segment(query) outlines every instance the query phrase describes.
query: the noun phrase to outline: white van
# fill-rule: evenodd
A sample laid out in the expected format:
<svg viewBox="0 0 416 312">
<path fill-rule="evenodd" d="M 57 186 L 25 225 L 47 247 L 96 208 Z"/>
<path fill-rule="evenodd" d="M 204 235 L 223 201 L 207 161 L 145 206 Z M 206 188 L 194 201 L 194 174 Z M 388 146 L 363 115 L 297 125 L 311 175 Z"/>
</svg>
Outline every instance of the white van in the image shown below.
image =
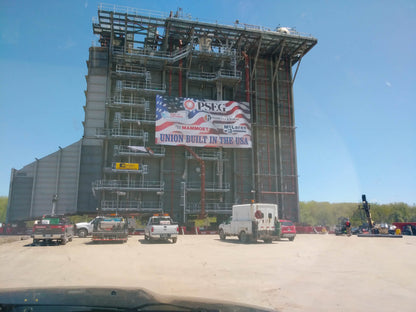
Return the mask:
<svg viewBox="0 0 416 312">
<path fill-rule="evenodd" d="M 226 221 L 219 226 L 219 234 L 221 240 L 225 240 L 227 236 L 237 236 L 241 242 L 246 243 L 253 241 L 262 240 L 266 243 L 270 243 L 278 238 L 279 234 L 276 227 L 276 223 L 278 223 L 278 208 L 276 204 L 260 203 L 253 203 L 251 204 L 234 205 L 232 208 L 232 216 Z"/>
</svg>

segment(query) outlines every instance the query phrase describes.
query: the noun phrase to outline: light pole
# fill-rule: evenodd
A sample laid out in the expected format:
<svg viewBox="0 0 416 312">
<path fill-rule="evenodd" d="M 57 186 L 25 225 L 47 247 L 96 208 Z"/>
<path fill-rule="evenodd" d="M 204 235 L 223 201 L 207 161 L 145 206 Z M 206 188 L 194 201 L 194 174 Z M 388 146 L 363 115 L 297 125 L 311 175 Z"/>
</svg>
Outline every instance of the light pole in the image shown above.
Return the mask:
<svg viewBox="0 0 416 312">
<path fill-rule="evenodd" d="M 58 200 L 59 199 L 58 194 L 54 194 L 52 200 L 52 211 L 51 215 L 54 216 L 55 214 L 56 208 L 56 204 Z"/>
<path fill-rule="evenodd" d="M 119 202 L 119 196 L 125 196 L 126 194 L 126 192 L 118 191 L 116 191 L 117 196 L 116 211 L 116 216 L 118 216 Z"/>
</svg>

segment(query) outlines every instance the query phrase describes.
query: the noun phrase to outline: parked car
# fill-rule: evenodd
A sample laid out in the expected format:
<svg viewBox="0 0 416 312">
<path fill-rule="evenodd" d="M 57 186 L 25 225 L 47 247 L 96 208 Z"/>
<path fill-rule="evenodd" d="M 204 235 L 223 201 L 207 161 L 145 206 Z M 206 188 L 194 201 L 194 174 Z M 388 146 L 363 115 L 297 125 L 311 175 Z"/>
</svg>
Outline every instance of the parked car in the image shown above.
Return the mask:
<svg viewBox="0 0 416 312">
<path fill-rule="evenodd" d="M 281 234 L 280 238 L 287 238 L 290 240 L 288 241 L 293 241 L 295 239 L 296 235 L 296 228 L 292 221 L 288 220 L 279 220 L 279 221 L 281 224 Z"/>
</svg>

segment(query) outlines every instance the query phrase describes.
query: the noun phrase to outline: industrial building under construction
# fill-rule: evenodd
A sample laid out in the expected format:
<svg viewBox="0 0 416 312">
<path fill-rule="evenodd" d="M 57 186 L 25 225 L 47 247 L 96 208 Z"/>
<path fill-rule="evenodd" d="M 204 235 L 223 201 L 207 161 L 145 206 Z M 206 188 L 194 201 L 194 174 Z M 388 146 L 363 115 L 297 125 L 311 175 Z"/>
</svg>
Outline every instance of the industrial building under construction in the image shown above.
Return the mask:
<svg viewBox="0 0 416 312">
<path fill-rule="evenodd" d="M 163 212 L 171 214 L 177 221 L 184 222 L 191 216 L 203 215 L 214 216 L 230 214 L 232 205 L 254 201 L 278 204 L 280 216 L 297 222 L 299 206 L 293 92 L 293 85 L 302 57 L 318 42 L 315 38 L 284 27 L 273 29 L 236 22 L 231 25 L 202 22 L 184 15 L 181 9 L 167 14 L 117 6 L 99 5 L 97 18 L 93 20 L 93 31 L 100 39 L 89 49 L 84 129 L 84 135 L 79 141 L 41 159 L 37 159 L 19 170 L 12 169 L 7 216 L 8 221 L 29 220 L 53 212 L 60 214 L 103 213 L 136 214 Z"/>
</svg>

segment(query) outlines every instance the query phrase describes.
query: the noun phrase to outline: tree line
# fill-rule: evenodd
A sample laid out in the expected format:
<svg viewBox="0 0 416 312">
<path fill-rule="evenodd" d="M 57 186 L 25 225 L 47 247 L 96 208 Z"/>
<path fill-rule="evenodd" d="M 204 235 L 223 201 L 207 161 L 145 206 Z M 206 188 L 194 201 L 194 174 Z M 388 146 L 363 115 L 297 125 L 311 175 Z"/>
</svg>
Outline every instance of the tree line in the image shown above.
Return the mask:
<svg viewBox="0 0 416 312">
<path fill-rule="evenodd" d="M 300 202 L 300 223 L 317 226 L 318 225 L 328 226 L 337 225 L 339 217 L 346 217 L 350 219 L 352 226 L 358 226 L 367 223 L 366 214 L 359 203 L 334 203 L 324 202 L 308 201 L 306 202 Z M 394 222 L 416 222 L 416 205 L 411 206 L 405 203 L 400 202 L 398 203 L 382 204 L 370 203 L 370 210 L 372 218 L 375 223 L 386 223 L 390 224 Z"/>
<path fill-rule="evenodd" d="M 8 197 L 3 197 L 5 196 L 1 197 L 0 198 L 0 223 L 1 223 L 5 222 L 6 218 L 7 207 Z"/>
</svg>

